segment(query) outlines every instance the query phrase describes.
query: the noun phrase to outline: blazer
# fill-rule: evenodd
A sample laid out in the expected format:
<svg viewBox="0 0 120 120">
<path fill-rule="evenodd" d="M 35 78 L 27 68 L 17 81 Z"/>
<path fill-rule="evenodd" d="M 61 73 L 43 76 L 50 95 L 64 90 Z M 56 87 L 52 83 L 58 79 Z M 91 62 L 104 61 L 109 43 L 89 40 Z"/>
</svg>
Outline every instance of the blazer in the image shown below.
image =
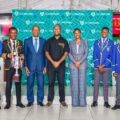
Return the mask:
<svg viewBox="0 0 120 120">
<path fill-rule="evenodd" d="M 112 70 L 117 73 L 120 73 L 120 43 L 119 43 L 115 45 L 114 48 L 113 57 L 113 61 Z"/>
<path fill-rule="evenodd" d="M 93 52 L 93 56 L 94 66 L 96 68 L 101 64 L 105 65 L 105 68 L 111 68 L 112 63 L 113 55 L 114 44 L 112 40 L 108 39 L 106 40 L 103 47 L 101 47 L 102 45 L 101 39 L 97 40 L 96 40 L 94 44 Z"/>
<path fill-rule="evenodd" d="M 75 39 L 73 42 L 72 40 L 69 44 L 70 49 L 69 58 L 70 62 L 69 63 L 69 68 L 72 68 L 70 69 L 75 68 L 77 68 L 75 66 L 75 62 L 78 61 L 80 61 L 81 65 L 81 68 L 87 68 L 87 64 L 88 50 L 88 45 L 87 41 L 83 40 L 81 40 L 81 42 L 79 46 L 78 53 L 77 52 L 76 44 Z"/>
<path fill-rule="evenodd" d="M 27 66 L 29 70 L 32 71 L 42 71 L 45 66 L 46 68 L 46 61 L 45 54 L 44 50 L 45 51 L 44 49 L 46 41 L 45 39 L 41 38 L 39 38 L 39 48 L 38 52 L 36 52 L 33 44 L 33 40 L 31 36 L 30 38 L 25 39 L 24 42 L 24 65 L 26 68 Z"/>
<path fill-rule="evenodd" d="M 5 64 L 5 70 L 9 70 L 12 66 L 11 65 L 11 60 L 8 56 L 8 54 L 12 52 L 11 50 L 12 48 L 11 47 L 11 43 L 9 39 L 2 42 L 2 56 L 4 60 Z M 18 53 L 19 56 L 24 58 L 24 55 L 23 44 L 21 40 L 15 40 L 17 41 L 16 46 Z"/>
</svg>

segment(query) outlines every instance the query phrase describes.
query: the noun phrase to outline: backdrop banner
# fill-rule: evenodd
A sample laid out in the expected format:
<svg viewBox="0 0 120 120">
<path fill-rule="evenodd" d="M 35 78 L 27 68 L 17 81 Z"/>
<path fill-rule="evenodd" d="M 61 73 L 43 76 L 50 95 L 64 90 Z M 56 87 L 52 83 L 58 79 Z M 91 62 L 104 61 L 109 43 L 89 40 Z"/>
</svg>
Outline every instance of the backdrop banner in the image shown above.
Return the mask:
<svg viewBox="0 0 120 120">
<path fill-rule="evenodd" d="M 17 27 L 18 31 L 18 38 L 24 41 L 24 39 L 30 37 L 31 35 L 31 30 L 33 25 L 39 25 L 41 29 L 41 33 L 40 36 L 46 39 L 46 40 L 53 35 L 53 26 L 58 23 L 59 24 L 62 26 L 62 36 L 66 38 L 68 42 L 72 40 L 74 40 L 73 30 L 76 28 L 80 28 L 82 32 L 82 37 L 83 39 L 88 41 L 89 45 L 88 67 L 87 74 L 87 85 L 92 85 L 93 83 L 94 76 L 93 75 L 93 45 L 95 40 L 101 37 L 100 35 L 102 26 L 106 26 L 109 27 L 110 31 L 110 33 L 109 37 L 112 38 L 112 11 L 110 10 L 13 10 L 12 13 L 12 22 L 13 26 Z M 66 85 L 70 85 L 70 79 L 68 65 L 69 60 L 67 57 L 66 64 L 66 70 L 65 83 Z M 23 73 L 22 79 L 24 84 L 26 84 L 26 77 L 24 71 Z M 48 82 L 47 77 L 45 74 L 45 81 L 46 85 Z M 112 82 L 110 81 L 109 83 L 111 84 Z"/>
</svg>

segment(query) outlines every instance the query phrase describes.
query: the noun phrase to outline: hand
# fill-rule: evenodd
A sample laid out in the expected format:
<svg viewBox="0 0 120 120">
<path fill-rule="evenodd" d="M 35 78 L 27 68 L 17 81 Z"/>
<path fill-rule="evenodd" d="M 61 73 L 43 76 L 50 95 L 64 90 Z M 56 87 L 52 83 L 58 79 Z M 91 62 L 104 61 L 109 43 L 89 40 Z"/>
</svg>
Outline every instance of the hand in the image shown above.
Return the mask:
<svg viewBox="0 0 120 120">
<path fill-rule="evenodd" d="M 117 75 L 119 74 L 114 72 L 113 75 L 115 77 L 119 76 Z"/>
<path fill-rule="evenodd" d="M 29 71 L 28 67 L 25 67 L 25 71 L 27 76 L 28 76 L 30 72 Z"/>
<path fill-rule="evenodd" d="M 79 70 L 80 66 L 80 61 L 77 61 L 75 64 L 76 68 L 78 68 Z"/>
<path fill-rule="evenodd" d="M 100 73 L 104 72 L 104 65 L 99 65 L 98 70 Z"/>
<path fill-rule="evenodd" d="M 60 64 L 58 60 L 57 62 L 55 61 L 53 65 L 55 68 L 58 68 Z"/>
<path fill-rule="evenodd" d="M 44 66 L 43 73 L 44 75 L 47 71 L 47 68 L 45 67 Z"/>
<path fill-rule="evenodd" d="M 12 54 L 14 53 L 9 53 L 8 56 L 8 58 L 12 59 L 14 55 Z"/>
</svg>

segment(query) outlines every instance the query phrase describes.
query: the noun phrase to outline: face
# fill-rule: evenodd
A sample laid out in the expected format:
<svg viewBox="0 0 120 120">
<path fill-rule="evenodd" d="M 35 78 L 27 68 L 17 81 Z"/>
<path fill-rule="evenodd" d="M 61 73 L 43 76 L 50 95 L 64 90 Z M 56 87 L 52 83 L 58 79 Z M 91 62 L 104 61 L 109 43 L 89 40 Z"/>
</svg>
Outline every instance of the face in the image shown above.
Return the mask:
<svg viewBox="0 0 120 120">
<path fill-rule="evenodd" d="M 61 31 L 60 26 L 57 26 L 57 24 L 54 28 L 54 35 L 56 36 L 60 36 Z"/>
<path fill-rule="evenodd" d="M 80 39 L 81 34 L 79 30 L 76 30 L 74 33 L 75 39 Z"/>
<path fill-rule="evenodd" d="M 9 35 L 12 40 L 16 40 L 17 35 L 17 31 L 13 29 L 11 29 Z"/>
<path fill-rule="evenodd" d="M 109 32 L 107 29 L 103 29 L 101 33 L 103 38 L 106 38 L 108 36 Z"/>
<path fill-rule="evenodd" d="M 32 33 L 34 37 L 38 37 L 40 33 L 40 31 L 38 27 L 37 26 L 33 28 Z"/>
</svg>

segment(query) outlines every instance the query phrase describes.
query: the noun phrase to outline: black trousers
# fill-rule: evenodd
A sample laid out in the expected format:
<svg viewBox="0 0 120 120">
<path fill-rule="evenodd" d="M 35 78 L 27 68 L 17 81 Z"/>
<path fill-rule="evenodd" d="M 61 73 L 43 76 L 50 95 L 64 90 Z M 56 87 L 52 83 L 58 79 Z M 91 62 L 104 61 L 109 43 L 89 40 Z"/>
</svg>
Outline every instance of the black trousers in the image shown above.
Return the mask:
<svg viewBox="0 0 120 120">
<path fill-rule="evenodd" d="M 60 67 L 56 69 L 52 67 L 48 67 L 48 71 L 47 71 L 49 83 L 48 94 L 48 101 L 51 101 L 52 102 L 54 98 L 54 84 L 57 77 L 59 87 L 59 91 L 60 101 L 59 99 L 60 102 L 65 101 L 65 90 L 64 85 L 65 71 L 65 67 L 64 66 L 60 66 Z"/>
<path fill-rule="evenodd" d="M 5 91 L 6 97 L 6 102 L 9 106 L 11 103 L 11 94 L 12 82 L 12 78 L 15 72 L 15 69 L 14 68 L 10 68 L 10 70 L 7 70 L 6 73 L 6 93 Z M 15 83 L 16 91 L 17 104 L 21 103 L 21 76 L 22 72 L 19 68 L 20 80 L 20 82 L 17 82 Z"/>
</svg>

